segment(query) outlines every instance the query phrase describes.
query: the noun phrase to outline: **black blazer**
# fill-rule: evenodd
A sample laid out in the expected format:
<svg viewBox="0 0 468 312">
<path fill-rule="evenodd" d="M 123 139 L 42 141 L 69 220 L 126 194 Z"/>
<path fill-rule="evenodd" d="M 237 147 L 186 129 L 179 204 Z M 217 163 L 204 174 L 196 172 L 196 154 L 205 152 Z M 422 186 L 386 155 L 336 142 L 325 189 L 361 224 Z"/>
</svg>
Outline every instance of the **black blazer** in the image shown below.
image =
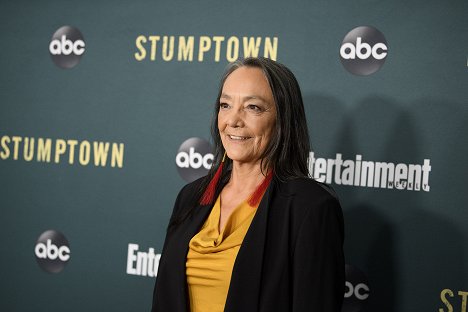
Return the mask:
<svg viewBox="0 0 468 312">
<path fill-rule="evenodd" d="M 345 277 L 343 247 L 343 217 L 341 208 L 337 199 L 327 187 L 311 179 L 302 178 L 284 182 L 273 179 L 262 200 L 242 244 L 235 261 L 225 307 L 226 312 L 258 312 L 287 311 L 340 312 L 344 295 Z M 168 229 L 160 261 L 153 297 L 152 312 L 177 312 L 190 311 L 186 278 L 186 257 L 190 239 L 198 232 L 211 211 L 212 205 L 196 207 L 194 213 L 177 226 Z M 183 213 L 189 207 L 193 207 L 193 198 L 200 184 L 200 179 L 185 186 L 180 192 L 177 198 L 171 220 Z"/>
</svg>

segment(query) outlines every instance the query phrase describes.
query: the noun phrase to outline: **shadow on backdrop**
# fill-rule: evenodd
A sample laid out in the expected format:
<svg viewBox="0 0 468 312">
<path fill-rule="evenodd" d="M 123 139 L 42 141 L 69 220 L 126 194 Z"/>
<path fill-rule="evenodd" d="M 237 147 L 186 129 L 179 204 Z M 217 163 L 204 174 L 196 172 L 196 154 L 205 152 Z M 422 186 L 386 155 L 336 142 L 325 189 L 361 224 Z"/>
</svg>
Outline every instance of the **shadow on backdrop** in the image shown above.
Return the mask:
<svg viewBox="0 0 468 312">
<path fill-rule="evenodd" d="M 346 235 L 345 242 L 346 262 L 356 266 L 369 275 L 370 295 L 367 305 L 362 311 L 377 311 L 390 312 L 401 311 L 402 306 L 407 311 L 429 311 L 444 307 L 439 298 L 441 289 L 452 287 L 454 292 L 465 289 L 467 278 L 463 248 L 466 244 L 462 238 L 466 236 L 457 224 L 457 213 L 466 219 L 461 210 L 457 211 L 453 208 L 449 211 L 440 204 L 459 205 L 458 210 L 466 201 L 466 194 L 460 189 L 455 197 L 453 187 L 446 187 L 441 181 L 462 181 L 466 175 L 461 168 L 450 164 L 463 164 L 462 154 L 457 151 L 461 134 L 467 132 L 466 114 L 461 106 L 457 107 L 443 103 L 431 103 L 423 100 L 419 105 L 403 106 L 391 98 L 374 95 L 366 98 L 350 109 L 332 97 L 321 94 L 305 96 L 306 112 L 308 116 L 313 146 L 317 157 L 335 157 L 336 152 L 343 154 L 343 159 L 354 159 L 358 153 L 365 160 L 412 164 L 422 164 L 425 158 L 431 159 L 430 192 L 333 185 L 340 197 L 345 216 Z M 425 128 L 439 124 L 441 115 L 449 115 L 448 121 L 453 120 L 453 113 L 459 113 L 460 122 L 450 126 L 441 136 L 428 135 Z M 428 147 L 422 144 L 429 140 Z M 437 148 L 429 148 L 434 143 Z"/>
</svg>

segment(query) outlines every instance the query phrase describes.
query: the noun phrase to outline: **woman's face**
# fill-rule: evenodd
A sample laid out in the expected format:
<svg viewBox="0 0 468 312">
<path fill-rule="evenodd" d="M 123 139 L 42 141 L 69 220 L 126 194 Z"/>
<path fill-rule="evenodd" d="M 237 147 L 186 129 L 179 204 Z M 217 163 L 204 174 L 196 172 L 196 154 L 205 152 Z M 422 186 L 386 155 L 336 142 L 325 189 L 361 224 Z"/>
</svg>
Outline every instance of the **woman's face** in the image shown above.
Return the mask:
<svg viewBox="0 0 468 312">
<path fill-rule="evenodd" d="M 246 67 L 245 66 L 237 69 L 228 76 L 223 85 L 218 116 L 218 127 L 223 145 L 227 153 L 227 156 L 235 162 L 246 163 L 254 163 L 260 160 L 261 156 L 271 139 L 275 127 L 276 113 L 276 109 L 271 89 L 268 82 L 261 69 L 253 67 Z"/>
</svg>

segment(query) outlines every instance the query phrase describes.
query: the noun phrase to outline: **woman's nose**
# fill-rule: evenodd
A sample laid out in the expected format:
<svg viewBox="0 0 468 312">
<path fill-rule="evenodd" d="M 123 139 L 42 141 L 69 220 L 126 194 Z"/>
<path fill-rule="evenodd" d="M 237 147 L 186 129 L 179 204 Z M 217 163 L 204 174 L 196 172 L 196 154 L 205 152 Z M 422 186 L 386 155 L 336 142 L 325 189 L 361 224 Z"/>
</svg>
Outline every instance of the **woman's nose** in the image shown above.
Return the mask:
<svg viewBox="0 0 468 312">
<path fill-rule="evenodd" d="M 242 107 L 236 108 L 238 107 L 234 107 L 234 108 L 230 110 L 227 120 L 227 125 L 233 128 L 241 127 L 244 126 L 243 113 Z"/>
</svg>

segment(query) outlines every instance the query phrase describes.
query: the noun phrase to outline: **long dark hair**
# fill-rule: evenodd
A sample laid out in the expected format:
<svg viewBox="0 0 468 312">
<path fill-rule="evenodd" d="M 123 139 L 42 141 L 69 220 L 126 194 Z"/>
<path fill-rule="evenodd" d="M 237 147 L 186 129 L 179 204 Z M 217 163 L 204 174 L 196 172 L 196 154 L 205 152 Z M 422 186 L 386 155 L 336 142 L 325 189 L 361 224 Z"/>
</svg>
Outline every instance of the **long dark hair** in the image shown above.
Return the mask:
<svg viewBox="0 0 468 312">
<path fill-rule="evenodd" d="M 276 108 L 276 119 L 275 128 L 270 142 L 261 156 L 261 168 L 273 169 L 274 173 L 274 178 L 283 181 L 308 176 L 308 167 L 307 162 L 310 149 L 310 145 L 307 125 L 302 97 L 299 85 L 293 73 L 285 66 L 272 60 L 261 57 L 247 57 L 230 64 L 221 79 L 218 93 L 211 122 L 211 133 L 214 146 L 214 155 L 213 164 L 207 175 L 202 179 L 198 191 L 193 200 L 193 205 L 197 206 L 206 188 L 212 179 L 222 160 L 225 151 L 221 139 L 218 128 L 218 115 L 220 100 L 224 83 L 229 75 L 240 67 L 260 68 L 267 79 L 272 92 Z M 223 187 L 229 180 L 232 168 L 232 161 L 226 157 L 222 174 L 215 192 L 216 199 Z"/>
</svg>

